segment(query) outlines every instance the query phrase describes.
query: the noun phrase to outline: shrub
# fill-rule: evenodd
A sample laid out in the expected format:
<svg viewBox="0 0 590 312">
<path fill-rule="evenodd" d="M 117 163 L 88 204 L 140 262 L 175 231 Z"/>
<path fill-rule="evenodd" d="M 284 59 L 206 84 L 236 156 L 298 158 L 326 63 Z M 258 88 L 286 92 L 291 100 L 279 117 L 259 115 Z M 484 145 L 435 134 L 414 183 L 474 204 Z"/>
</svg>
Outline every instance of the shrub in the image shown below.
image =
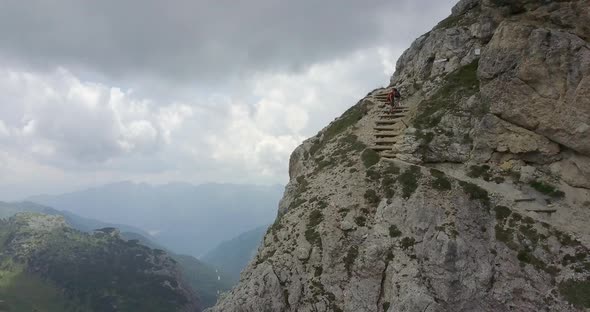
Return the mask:
<svg viewBox="0 0 590 312">
<path fill-rule="evenodd" d="M 539 192 L 552 197 L 557 198 L 563 198 L 565 195 L 565 193 L 559 190 L 555 187 L 552 185 L 539 181 L 534 181 L 530 183 L 531 188 L 532 187 Z"/>
<path fill-rule="evenodd" d="M 365 167 L 365 168 L 369 168 L 373 166 L 379 162 L 380 157 L 378 153 L 371 149 L 365 149 L 361 155 L 361 158 Z"/>
<path fill-rule="evenodd" d="M 352 265 L 353 267 L 355 261 L 359 254 L 357 246 L 352 246 L 348 251 L 344 259 L 345 268 L 348 273 L 349 278 L 350 277 L 352 272 Z"/>
<path fill-rule="evenodd" d="M 355 223 L 359 226 L 364 227 L 366 224 L 366 217 L 362 216 L 359 216 L 355 218 Z"/>
<path fill-rule="evenodd" d="M 390 237 L 394 238 L 397 237 L 401 236 L 402 233 L 401 232 L 397 227 L 396 225 L 391 225 L 389 228 L 389 233 Z"/>
<path fill-rule="evenodd" d="M 443 191 L 446 190 L 451 190 L 452 186 L 451 182 L 446 176 L 443 172 L 435 169 L 431 169 L 430 171 L 432 176 L 436 178 L 431 182 L 432 187 L 435 189 Z"/>
<path fill-rule="evenodd" d="M 424 108 L 414 120 L 414 126 L 419 129 L 431 128 L 437 125 L 440 121 L 445 111 L 455 108 L 458 102 L 458 98 L 463 97 L 468 97 L 479 91 L 479 81 L 477 77 L 478 61 L 476 60 L 470 64 L 462 67 L 451 73 L 446 77 L 445 82 L 442 87 L 438 89 L 432 97 L 420 104 Z"/>
<path fill-rule="evenodd" d="M 490 167 L 487 165 L 480 166 L 474 165 L 469 167 L 469 171 L 466 175 L 473 178 L 482 178 L 486 181 L 490 181 L 492 178 L 492 176 L 490 172 L 489 173 Z"/>
<path fill-rule="evenodd" d="M 364 197 L 367 201 L 369 203 L 373 205 L 377 205 L 380 201 L 380 198 L 374 190 L 370 189 L 365 192 Z"/>
<path fill-rule="evenodd" d="M 490 203 L 490 199 L 487 191 L 484 189 L 472 183 L 461 181 L 460 184 L 465 192 L 468 194 L 471 200 L 477 200 L 481 202 L 487 209 L 489 209 Z"/>
<path fill-rule="evenodd" d="M 570 303 L 580 308 L 590 308 L 590 296 L 587 294 L 590 294 L 590 280 L 580 281 L 572 280 L 568 280 L 559 284 L 559 293 Z"/>
<path fill-rule="evenodd" d="M 417 166 L 412 166 L 405 171 L 398 177 L 398 181 L 402 186 L 403 198 L 408 199 L 415 191 L 418 187 L 418 182 L 421 176 L 421 169 Z"/>
<path fill-rule="evenodd" d="M 494 208 L 496 215 L 496 219 L 501 220 L 505 220 L 510 216 L 511 212 L 511 211 L 508 207 L 502 206 L 499 205 Z"/>
<path fill-rule="evenodd" d="M 415 244 L 416 243 L 414 238 L 408 237 L 404 237 L 401 241 L 401 248 L 405 250 L 406 250 L 414 246 Z"/>
</svg>

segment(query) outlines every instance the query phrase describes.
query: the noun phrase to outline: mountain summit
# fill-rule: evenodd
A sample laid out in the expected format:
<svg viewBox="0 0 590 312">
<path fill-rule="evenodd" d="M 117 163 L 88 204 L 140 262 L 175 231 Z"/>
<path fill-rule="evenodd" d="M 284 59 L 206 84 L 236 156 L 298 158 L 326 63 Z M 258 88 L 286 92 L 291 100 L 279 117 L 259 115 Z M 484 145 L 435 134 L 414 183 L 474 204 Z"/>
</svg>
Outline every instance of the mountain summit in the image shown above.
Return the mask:
<svg viewBox="0 0 590 312">
<path fill-rule="evenodd" d="M 586 0 L 575 1 L 505 0 L 462 0 L 454 7 L 452 15 L 415 41 L 399 60 L 390 87 L 400 88 L 404 105 L 391 115 L 382 101 L 389 88 L 375 90 L 312 138 L 294 150 L 290 160 L 290 180 L 279 206 L 278 218 L 266 234 L 256 256 L 242 274 L 240 283 L 209 311 L 389 311 L 582 311 L 590 307 L 590 47 L 590 3 Z"/>
</svg>

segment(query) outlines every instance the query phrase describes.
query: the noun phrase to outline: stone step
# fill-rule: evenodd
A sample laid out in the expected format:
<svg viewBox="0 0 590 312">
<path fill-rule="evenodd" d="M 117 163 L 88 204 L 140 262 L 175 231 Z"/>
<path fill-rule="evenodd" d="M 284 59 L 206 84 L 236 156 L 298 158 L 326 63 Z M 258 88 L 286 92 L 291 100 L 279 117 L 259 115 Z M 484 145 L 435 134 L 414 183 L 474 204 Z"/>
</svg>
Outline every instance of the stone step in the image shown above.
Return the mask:
<svg viewBox="0 0 590 312">
<path fill-rule="evenodd" d="M 375 151 L 385 151 L 392 150 L 393 146 L 379 145 L 375 145 L 377 146 L 372 146 L 369 148 Z"/>
<path fill-rule="evenodd" d="M 380 115 L 377 117 L 386 118 L 402 118 L 406 116 L 406 114 L 396 113 L 392 114 L 388 114 Z"/>
<path fill-rule="evenodd" d="M 380 154 L 380 157 L 387 160 L 395 160 L 397 158 L 395 154 L 387 154 L 384 153 Z"/>
<path fill-rule="evenodd" d="M 387 140 L 377 140 L 376 139 L 375 144 L 380 146 L 383 145 L 392 145 L 396 144 L 399 140 L 394 140 L 391 139 Z"/>
<path fill-rule="evenodd" d="M 399 123 L 399 117 L 398 119 L 384 120 L 377 120 L 376 123 L 378 125 L 393 125 Z"/>
<path fill-rule="evenodd" d="M 399 128 L 398 127 L 384 126 L 377 126 L 373 128 L 373 129 L 377 131 L 392 131 L 399 130 Z"/>
<path fill-rule="evenodd" d="M 378 132 L 380 133 L 376 133 L 374 136 L 378 138 L 395 137 L 397 137 L 401 135 L 401 132 Z"/>
</svg>

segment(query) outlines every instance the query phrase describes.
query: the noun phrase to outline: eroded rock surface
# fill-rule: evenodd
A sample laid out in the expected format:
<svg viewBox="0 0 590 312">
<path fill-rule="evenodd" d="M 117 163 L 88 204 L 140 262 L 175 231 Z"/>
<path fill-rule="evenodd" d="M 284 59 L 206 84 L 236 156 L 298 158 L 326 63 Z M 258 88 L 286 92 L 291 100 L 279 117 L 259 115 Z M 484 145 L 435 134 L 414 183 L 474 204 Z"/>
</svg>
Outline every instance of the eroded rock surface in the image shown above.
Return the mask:
<svg viewBox="0 0 590 312">
<path fill-rule="evenodd" d="M 369 95 L 318 134 L 297 148 L 290 159 L 290 180 L 280 205 L 277 220 L 267 233 L 255 259 L 242 274 L 240 283 L 210 311 L 581 311 L 590 308 L 590 226 L 590 93 L 589 1 L 483 0 L 461 0 L 453 10 L 453 15 L 416 40 L 400 59 L 390 83 L 401 88 L 410 109 L 400 138 L 392 149 L 398 159 L 384 159 L 371 150 L 373 125 L 380 114 L 379 104 Z"/>
</svg>

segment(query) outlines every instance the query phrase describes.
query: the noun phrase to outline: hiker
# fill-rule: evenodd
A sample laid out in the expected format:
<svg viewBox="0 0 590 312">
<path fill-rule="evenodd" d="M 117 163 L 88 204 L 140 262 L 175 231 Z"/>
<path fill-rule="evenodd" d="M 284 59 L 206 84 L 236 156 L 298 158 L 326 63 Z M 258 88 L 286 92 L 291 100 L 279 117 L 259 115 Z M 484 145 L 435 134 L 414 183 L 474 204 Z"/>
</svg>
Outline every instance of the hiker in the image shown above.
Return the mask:
<svg viewBox="0 0 590 312">
<path fill-rule="evenodd" d="M 395 104 L 397 101 L 397 106 L 401 105 L 400 104 L 401 99 L 401 95 L 398 89 L 396 88 L 392 88 L 392 89 L 389 93 L 387 99 L 391 106 L 391 112 L 394 113 L 394 110 L 396 106 Z"/>
</svg>

